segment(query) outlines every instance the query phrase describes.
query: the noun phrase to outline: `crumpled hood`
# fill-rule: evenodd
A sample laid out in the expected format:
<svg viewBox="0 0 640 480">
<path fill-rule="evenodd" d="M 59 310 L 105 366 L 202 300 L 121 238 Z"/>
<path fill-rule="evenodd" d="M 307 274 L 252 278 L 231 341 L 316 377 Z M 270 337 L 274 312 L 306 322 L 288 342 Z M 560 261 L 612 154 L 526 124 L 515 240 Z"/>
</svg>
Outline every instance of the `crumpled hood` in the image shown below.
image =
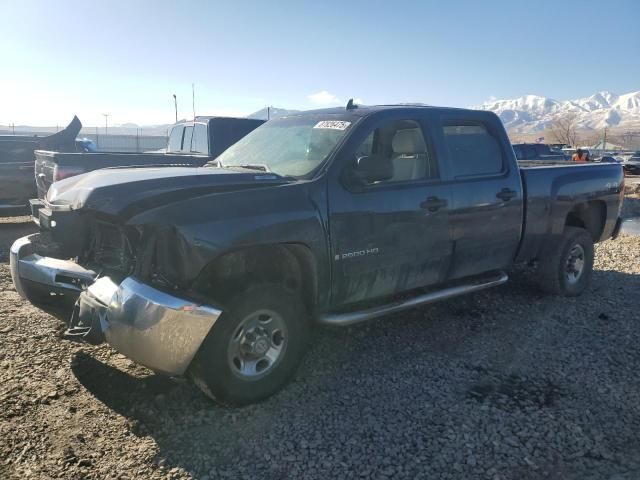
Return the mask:
<svg viewBox="0 0 640 480">
<path fill-rule="evenodd" d="M 270 173 L 242 171 L 210 167 L 195 168 L 191 167 L 146 167 L 142 168 L 107 168 L 68 178 L 52 184 L 46 196 L 47 203 L 72 210 L 89 209 L 112 215 L 118 215 L 127 212 L 131 214 L 173 202 L 216 192 L 258 187 L 287 182 L 281 177 Z"/>
</svg>

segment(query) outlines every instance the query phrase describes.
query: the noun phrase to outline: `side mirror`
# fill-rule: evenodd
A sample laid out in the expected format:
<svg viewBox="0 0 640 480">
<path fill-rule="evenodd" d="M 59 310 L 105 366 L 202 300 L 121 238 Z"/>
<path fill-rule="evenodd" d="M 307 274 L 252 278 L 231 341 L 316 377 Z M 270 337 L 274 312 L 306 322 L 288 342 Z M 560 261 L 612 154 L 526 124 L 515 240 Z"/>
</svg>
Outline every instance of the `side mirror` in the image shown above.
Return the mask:
<svg viewBox="0 0 640 480">
<path fill-rule="evenodd" d="M 389 157 L 382 155 L 372 155 L 357 158 L 353 170 L 354 177 L 363 183 L 368 184 L 391 179 L 394 173 L 393 163 Z"/>
</svg>

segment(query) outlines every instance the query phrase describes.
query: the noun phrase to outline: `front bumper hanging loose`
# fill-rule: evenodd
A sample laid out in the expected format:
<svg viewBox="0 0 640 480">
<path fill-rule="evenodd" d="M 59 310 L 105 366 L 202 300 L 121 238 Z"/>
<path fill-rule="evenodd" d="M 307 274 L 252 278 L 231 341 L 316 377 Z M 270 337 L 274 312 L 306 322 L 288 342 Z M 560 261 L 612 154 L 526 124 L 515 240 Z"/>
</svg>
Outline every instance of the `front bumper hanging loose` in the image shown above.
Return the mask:
<svg viewBox="0 0 640 480">
<path fill-rule="evenodd" d="M 10 252 L 10 266 L 14 286 L 21 296 L 30 300 L 34 291 L 60 293 L 78 296 L 71 320 L 71 331 L 82 332 L 91 343 L 99 343 L 104 339 L 117 350 L 131 359 L 156 371 L 170 375 L 183 375 L 212 327 L 223 311 L 212 306 L 197 304 L 190 300 L 177 297 L 154 288 L 131 276 L 126 278 L 119 284 L 108 277 L 97 277 L 96 273 L 81 266 L 72 261 L 40 256 L 35 252 L 32 235 L 15 240 Z"/>
</svg>

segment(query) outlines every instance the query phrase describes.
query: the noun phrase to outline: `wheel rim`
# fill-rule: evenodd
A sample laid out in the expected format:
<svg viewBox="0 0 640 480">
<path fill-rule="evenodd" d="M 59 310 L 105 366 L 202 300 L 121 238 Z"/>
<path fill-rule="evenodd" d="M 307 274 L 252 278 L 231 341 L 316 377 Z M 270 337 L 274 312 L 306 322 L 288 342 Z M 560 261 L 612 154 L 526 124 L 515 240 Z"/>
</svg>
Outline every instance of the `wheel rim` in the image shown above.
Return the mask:
<svg viewBox="0 0 640 480">
<path fill-rule="evenodd" d="M 583 274 L 585 262 L 585 253 L 583 247 L 579 244 L 575 244 L 571 249 L 567 258 L 565 269 L 565 275 L 568 283 L 573 284 L 577 283 Z"/>
<path fill-rule="evenodd" d="M 228 360 L 230 368 L 235 375 L 246 380 L 256 380 L 270 373 L 278 364 L 284 355 L 288 341 L 288 334 L 285 322 L 278 313 L 268 310 L 259 310 L 244 318 L 236 328 L 229 342 L 228 349 Z"/>
</svg>

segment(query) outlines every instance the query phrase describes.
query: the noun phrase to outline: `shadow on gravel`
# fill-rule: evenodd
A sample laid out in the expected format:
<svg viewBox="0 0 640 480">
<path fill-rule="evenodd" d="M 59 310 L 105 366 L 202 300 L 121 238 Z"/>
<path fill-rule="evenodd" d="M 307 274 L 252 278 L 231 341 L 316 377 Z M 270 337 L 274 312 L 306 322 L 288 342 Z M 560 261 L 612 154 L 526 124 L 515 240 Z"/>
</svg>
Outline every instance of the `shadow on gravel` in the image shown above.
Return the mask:
<svg viewBox="0 0 640 480">
<path fill-rule="evenodd" d="M 135 377 L 102 362 L 83 352 L 79 352 L 73 357 L 72 370 L 78 381 L 100 401 L 114 411 L 124 416 L 135 417 L 136 411 L 131 407 L 144 399 L 135 397 L 147 397 L 152 403 L 156 395 L 165 394 L 174 388 L 179 387 L 177 383 L 166 377 L 153 374 L 143 378 Z"/>
</svg>

